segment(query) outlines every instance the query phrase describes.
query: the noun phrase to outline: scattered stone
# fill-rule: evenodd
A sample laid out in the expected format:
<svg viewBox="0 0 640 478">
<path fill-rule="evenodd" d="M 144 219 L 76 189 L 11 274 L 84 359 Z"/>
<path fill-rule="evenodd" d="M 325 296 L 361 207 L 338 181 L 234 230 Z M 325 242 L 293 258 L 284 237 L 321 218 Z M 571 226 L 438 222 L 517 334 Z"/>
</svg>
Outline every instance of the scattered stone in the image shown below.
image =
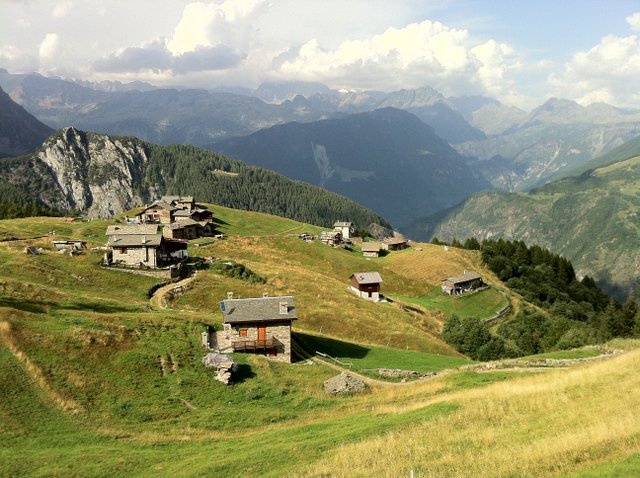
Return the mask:
<svg viewBox="0 0 640 478">
<path fill-rule="evenodd" d="M 327 393 L 337 394 L 362 392 L 366 389 L 366 385 L 362 380 L 345 373 L 340 373 L 342 374 L 327 379 L 324 383 L 324 391 Z"/>
<path fill-rule="evenodd" d="M 237 370 L 237 364 L 233 358 L 226 355 L 214 353 L 212 352 L 203 357 L 202 361 L 205 367 L 214 368 L 216 369 L 215 379 L 225 384 L 229 384 L 233 373 Z"/>
<path fill-rule="evenodd" d="M 408 378 L 420 378 L 436 376 L 439 372 L 419 372 L 411 370 L 392 369 L 381 368 L 377 370 L 379 375 L 385 377 L 399 378 L 403 378 L 404 382 Z"/>
</svg>

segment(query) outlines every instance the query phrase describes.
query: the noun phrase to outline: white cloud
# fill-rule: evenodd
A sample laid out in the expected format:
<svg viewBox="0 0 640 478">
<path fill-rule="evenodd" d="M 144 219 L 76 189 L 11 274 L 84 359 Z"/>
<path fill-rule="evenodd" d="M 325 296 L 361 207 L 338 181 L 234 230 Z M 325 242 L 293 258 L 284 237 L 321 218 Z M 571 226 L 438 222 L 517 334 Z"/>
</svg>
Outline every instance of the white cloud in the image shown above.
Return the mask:
<svg viewBox="0 0 640 478">
<path fill-rule="evenodd" d="M 54 33 L 47 33 L 45 37 L 41 43 L 39 47 L 39 55 L 42 60 L 49 60 L 53 59 L 58 49 L 59 43 L 59 38 L 58 34 Z"/>
<path fill-rule="evenodd" d="M 508 45 L 491 40 L 478 45 L 472 42 L 467 31 L 451 28 L 441 23 L 427 20 L 419 23 L 413 23 L 401 28 L 389 28 L 382 33 L 366 39 L 345 41 L 333 50 L 324 50 L 316 40 L 311 40 L 300 47 L 295 57 L 284 61 L 279 68 L 285 77 L 309 80 L 323 81 L 333 86 L 353 89 L 366 88 L 376 88 L 393 89 L 431 85 L 447 94 L 454 85 L 465 85 L 477 92 L 490 92 L 499 96 L 508 94 L 513 87 L 513 83 L 507 78 L 509 72 L 520 67 L 517 52 Z"/>
<path fill-rule="evenodd" d="M 637 12 L 627 17 L 626 18 L 627 23 L 629 24 L 634 31 L 640 31 L 640 12 Z"/>
<path fill-rule="evenodd" d="M 164 40 L 159 40 L 141 47 L 131 47 L 112 54 L 95 62 L 93 67 L 100 72 L 120 72 L 125 73 L 151 71 L 156 73 L 165 72 L 171 72 L 177 74 L 185 74 L 194 72 L 222 70 L 235 66 L 243 59 L 242 55 L 223 45 L 207 46 L 198 46 L 194 50 L 175 55 L 170 52 Z"/>
<path fill-rule="evenodd" d="M 181 19 L 175 29 L 173 36 L 166 45 L 173 54 L 181 54 L 194 50 L 198 47 L 208 47 L 223 43 L 237 47 L 242 47 L 248 24 L 243 22 L 252 15 L 264 0 L 227 0 L 220 4 L 198 2 L 190 3 L 184 8 Z"/>
<path fill-rule="evenodd" d="M 69 13 L 73 6 L 73 2 L 70 0 L 63 0 L 55 5 L 52 11 L 52 16 L 55 18 L 61 18 L 66 17 L 68 13 Z"/>
<path fill-rule="evenodd" d="M 585 104 L 592 99 L 596 101 L 605 101 L 621 106 L 632 106 L 636 101 L 638 92 L 637 85 L 637 79 L 640 75 L 640 41 L 637 35 L 622 37 L 612 35 L 607 35 L 598 44 L 589 50 L 576 53 L 560 75 L 552 74 L 548 81 L 555 90 L 556 96 L 563 96 L 574 99 L 578 99 Z"/>
</svg>

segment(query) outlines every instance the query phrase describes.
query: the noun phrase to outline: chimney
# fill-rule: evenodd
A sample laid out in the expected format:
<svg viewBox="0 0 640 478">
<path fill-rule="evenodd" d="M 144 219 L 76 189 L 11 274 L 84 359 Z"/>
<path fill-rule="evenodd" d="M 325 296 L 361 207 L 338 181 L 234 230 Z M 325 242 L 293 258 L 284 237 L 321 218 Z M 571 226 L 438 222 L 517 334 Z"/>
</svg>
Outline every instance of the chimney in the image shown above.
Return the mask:
<svg viewBox="0 0 640 478">
<path fill-rule="evenodd" d="M 263 292 L 263 293 L 262 297 L 264 298 L 268 298 L 269 296 L 268 292 Z"/>
<path fill-rule="evenodd" d="M 146 236 L 142 236 L 141 241 L 142 244 L 146 244 Z"/>
<path fill-rule="evenodd" d="M 288 312 L 288 303 L 286 302 L 279 302 L 279 313 L 282 314 L 287 314 Z"/>
<path fill-rule="evenodd" d="M 231 292 L 227 292 L 227 299 L 229 300 L 233 299 L 233 292 L 229 291 Z"/>
</svg>

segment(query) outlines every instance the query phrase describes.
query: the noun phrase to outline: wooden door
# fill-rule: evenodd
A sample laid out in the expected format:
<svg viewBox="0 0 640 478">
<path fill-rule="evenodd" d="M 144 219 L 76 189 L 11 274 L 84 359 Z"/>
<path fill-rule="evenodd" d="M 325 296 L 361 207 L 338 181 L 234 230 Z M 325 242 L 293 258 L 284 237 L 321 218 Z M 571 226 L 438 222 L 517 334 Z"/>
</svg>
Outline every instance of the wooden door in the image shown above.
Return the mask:
<svg viewBox="0 0 640 478">
<path fill-rule="evenodd" d="M 266 326 L 258 326 L 258 341 L 262 341 L 262 342 L 266 341 Z"/>
</svg>

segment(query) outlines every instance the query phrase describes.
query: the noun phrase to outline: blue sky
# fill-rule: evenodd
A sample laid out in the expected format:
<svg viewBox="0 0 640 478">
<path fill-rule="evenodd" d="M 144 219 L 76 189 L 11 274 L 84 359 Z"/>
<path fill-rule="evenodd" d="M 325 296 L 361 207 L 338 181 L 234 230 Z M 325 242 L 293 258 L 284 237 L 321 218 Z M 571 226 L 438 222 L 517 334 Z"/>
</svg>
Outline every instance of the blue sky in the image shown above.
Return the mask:
<svg viewBox="0 0 640 478">
<path fill-rule="evenodd" d="M 618 106 L 640 108 L 640 89 L 635 86 L 640 75 L 640 1 L 608 0 L 367 0 L 225 0 L 196 2 L 184 0 L 25 0 L 0 0 L 0 66 L 12 72 L 36 71 L 46 75 L 93 80 L 147 81 L 157 85 L 202 87 L 239 86 L 254 88 L 264 81 L 319 81 L 337 89 L 357 90 L 374 89 L 386 91 L 430 85 L 446 95 L 480 94 L 494 97 L 529 110 L 552 96 L 569 98 L 587 104 L 601 100 Z"/>
</svg>

